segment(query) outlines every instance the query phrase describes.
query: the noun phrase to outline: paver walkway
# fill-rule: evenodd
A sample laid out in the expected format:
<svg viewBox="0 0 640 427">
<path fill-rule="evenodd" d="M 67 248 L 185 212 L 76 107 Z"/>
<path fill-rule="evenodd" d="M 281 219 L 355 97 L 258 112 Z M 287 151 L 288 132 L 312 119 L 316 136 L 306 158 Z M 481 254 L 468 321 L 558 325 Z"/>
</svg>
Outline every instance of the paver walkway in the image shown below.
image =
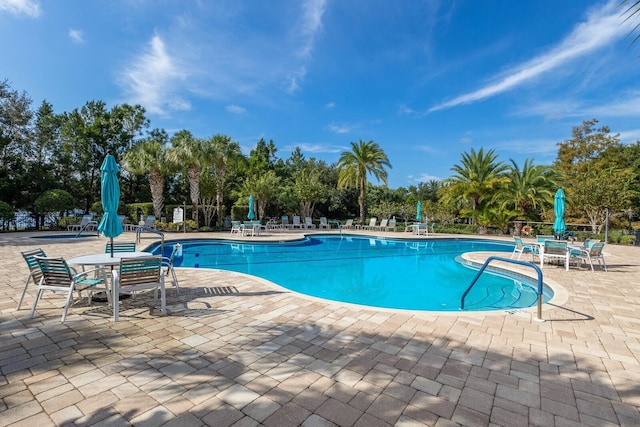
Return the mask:
<svg viewBox="0 0 640 427">
<path fill-rule="evenodd" d="M 544 306 L 544 322 L 535 321 L 535 310 L 492 313 L 427 313 L 373 309 L 303 297 L 256 278 L 230 272 L 180 269 L 181 296 L 168 290 L 169 316 L 162 316 L 143 298 L 124 304 L 119 323 L 113 323 L 105 306 L 73 306 L 64 325 L 59 321 L 64 298 L 47 294 L 39 304 L 35 318 L 28 319 L 34 292 L 29 292 L 21 311 L 14 310 L 28 271 L 19 251 L 40 246 L 50 255 L 72 256 L 103 251 L 105 239 L 98 238 L 69 242 L 31 238 L 25 233 L 0 234 L 0 426 L 94 425 L 187 426 L 415 426 L 430 425 L 573 426 L 640 425 L 640 247 L 605 246 L 608 273 L 545 265 L 545 278 L 562 287 L 559 298 Z M 133 234 L 128 232 L 117 240 L 133 240 Z"/>
</svg>

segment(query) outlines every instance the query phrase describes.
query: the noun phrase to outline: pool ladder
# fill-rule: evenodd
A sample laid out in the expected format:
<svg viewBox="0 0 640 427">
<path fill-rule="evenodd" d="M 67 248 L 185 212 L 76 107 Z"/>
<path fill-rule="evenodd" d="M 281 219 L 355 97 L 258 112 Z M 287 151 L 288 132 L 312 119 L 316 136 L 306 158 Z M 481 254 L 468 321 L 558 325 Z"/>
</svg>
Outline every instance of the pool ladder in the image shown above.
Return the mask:
<svg viewBox="0 0 640 427">
<path fill-rule="evenodd" d="M 528 262 L 495 256 L 489 256 L 486 260 L 471 283 L 462 295 L 461 300 L 461 310 L 464 310 L 464 301 L 466 296 L 488 266 L 490 262 L 495 260 L 524 266 L 533 268 L 537 273 L 538 278 L 537 281 L 537 321 L 544 321 L 542 318 L 542 309 L 543 287 L 543 274 L 541 269 L 535 264 Z"/>
<path fill-rule="evenodd" d="M 87 231 L 88 227 L 91 226 L 95 227 L 96 231 L 96 236 L 98 236 L 100 235 L 100 231 L 98 229 L 98 223 L 95 221 L 90 221 L 86 224 L 80 229 L 75 237 L 75 238 L 79 238 L 83 231 Z"/>
<path fill-rule="evenodd" d="M 341 225 L 339 221 L 335 220 L 329 220 L 328 222 L 329 224 L 334 223 L 338 226 L 337 227 L 339 230 L 341 238 L 343 237 L 343 235 Z"/>
<path fill-rule="evenodd" d="M 161 238 L 161 254 L 164 254 L 164 243 L 165 237 L 164 233 L 155 229 L 145 226 L 139 226 L 136 231 L 136 243 L 139 244 L 141 243 L 141 239 L 140 234 L 144 231 L 153 233 L 159 235 Z"/>
</svg>

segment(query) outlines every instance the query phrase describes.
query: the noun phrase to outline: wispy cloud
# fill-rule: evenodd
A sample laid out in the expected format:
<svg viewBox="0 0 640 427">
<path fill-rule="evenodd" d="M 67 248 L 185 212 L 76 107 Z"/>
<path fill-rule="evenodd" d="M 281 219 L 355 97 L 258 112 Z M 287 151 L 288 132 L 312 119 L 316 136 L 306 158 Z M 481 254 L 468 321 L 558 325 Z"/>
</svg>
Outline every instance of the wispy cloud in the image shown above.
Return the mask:
<svg viewBox="0 0 640 427">
<path fill-rule="evenodd" d="M 443 178 L 427 173 L 423 173 L 417 176 L 413 175 L 409 175 L 408 174 L 407 179 L 410 183 L 414 183 L 416 184 L 430 182 L 428 181 L 434 180 L 439 181 L 443 179 Z"/>
<path fill-rule="evenodd" d="M 321 144 L 303 143 L 298 144 L 285 146 L 284 151 L 290 150 L 291 151 L 295 150 L 296 147 L 298 147 L 305 153 L 319 154 L 322 153 L 333 154 L 340 153 L 347 150 L 348 148 L 344 146 L 328 145 Z"/>
<path fill-rule="evenodd" d="M 122 83 L 130 102 L 142 105 L 149 112 L 154 114 L 165 115 L 170 111 L 191 110 L 191 103 L 181 95 L 182 82 L 187 75 L 175 62 L 171 55 L 167 51 L 161 36 L 154 35 L 145 50 L 124 73 Z"/>
<path fill-rule="evenodd" d="M 236 114 L 241 115 L 245 114 L 247 111 L 246 109 L 240 106 L 231 104 L 225 107 L 225 109 L 229 112 Z"/>
<path fill-rule="evenodd" d="M 332 123 L 328 125 L 328 129 L 333 132 L 338 134 L 342 134 L 349 133 L 354 129 L 358 127 L 358 125 L 349 124 L 345 123 L 341 124 Z"/>
<path fill-rule="evenodd" d="M 29 17 L 36 18 L 40 16 L 42 12 L 39 1 L 33 0 L 0 0 L 0 11 L 7 12 L 16 15 L 16 16 L 25 15 Z"/>
<path fill-rule="evenodd" d="M 124 66 L 120 80 L 129 102 L 142 102 L 150 113 L 168 115 L 171 111 L 169 100 L 180 109 L 189 108 L 192 97 L 225 102 L 245 102 L 273 104 L 281 93 L 295 94 L 303 89 L 305 77 L 312 62 L 312 54 L 322 29 L 322 19 L 326 5 L 325 0 L 305 0 L 283 13 L 266 4 L 258 6 L 239 3 L 187 2 L 188 6 L 170 19 L 170 24 L 157 28 L 150 44 L 144 48 L 142 54 L 133 55 L 128 66 Z"/>
<path fill-rule="evenodd" d="M 557 68 L 561 67 L 576 59 L 590 54 L 615 40 L 626 36 L 629 32 L 629 25 L 621 25 L 620 13 L 616 0 L 611 0 L 599 9 L 594 9 L 588 12 L 586 20 L 576 26 L 566 38 L 555 47 L 547 52 L 515 66 L 495 78 L 487 85 L 472 92 L 464 94 L 430 108 L 429 113 L 465 104 L 477 102 L 500 94 L 513 89 Z"/>
<path fill-rule="evenodd" d="M 84 44 L 84 38 L 82 30 L 79 30 L 70 28 L 68 32 L 68 35 L 73 42 L 77 44 Z"/>
<path fill-rule="evenodd" d="M 336 105 L 335 102 L 327 102 L 329 103 L 325 104 L 325 108 L 330 109 L 335 108 Z"/>
</svg>

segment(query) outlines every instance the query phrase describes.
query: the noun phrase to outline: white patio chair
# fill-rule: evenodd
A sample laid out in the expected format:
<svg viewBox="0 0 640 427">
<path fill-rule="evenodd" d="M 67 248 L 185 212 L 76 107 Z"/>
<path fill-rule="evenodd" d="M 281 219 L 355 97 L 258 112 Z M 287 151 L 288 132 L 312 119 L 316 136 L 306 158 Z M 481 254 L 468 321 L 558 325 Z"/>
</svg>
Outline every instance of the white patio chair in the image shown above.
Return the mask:
<svg viewBox="0 0 640 427">
<path fill-rule="evenodd" d="M 106 283 L 103 269 L 98 268 L 76 273 L 70 268 L 64 258 L 60 257 L 56 257 L 52 258 L 48 257 L 34 256 L 40 268 L 42 276 L 40 280 L 34 302 L 31 310 L 30 317 L 33 317 L 42 292 L 45 290 L 67 292 L 67 296 L 61 319 L 63 323 L 66 319 L 67 313 L 69 308 L 73 303 L 73 291 L 80 291 L 88 290 L 88 303 L 91 304 L 91 299 L 94 289 L 101 288 L 109 295 Z M 91 273 L 97 273 L 94 278 L 86 277 Z"/>
<path fill-rule="evenodd" d="M 155 257 L 133 258 L 121 258 L 118 269 L 113 270 L 112 275 L 112 279 L 113 321 L 119 321 L 119 297 L 120 293 L 137 292 L 143 290 L 154 290 L 154 301 L 157 301 L 157 292 L 159 289 L 161 296 L 161 309 L 162 313 L 166 313 L 166 298 L 164 278 L 164 271 L 162 268 L 162 260 L 161 256 L 153 256 Z"/>
</svg>

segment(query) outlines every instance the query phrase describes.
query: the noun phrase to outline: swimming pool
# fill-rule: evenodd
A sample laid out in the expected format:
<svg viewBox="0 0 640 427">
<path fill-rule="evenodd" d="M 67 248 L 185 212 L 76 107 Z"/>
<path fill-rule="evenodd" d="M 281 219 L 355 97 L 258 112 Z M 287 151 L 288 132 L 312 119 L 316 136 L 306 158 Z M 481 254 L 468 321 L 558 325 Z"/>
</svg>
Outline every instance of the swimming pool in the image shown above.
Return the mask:
<svg viewBox="0 0 640 427">
<path fill-rule="evenodd" d="M 41 235 L 31 236 L 32 238 L 43 239 L 67 239 L 82 238 L 86 238 L 91 237 L 96 239 L 97 235 L 94 231 L 92 234 L 84 234 L 78 235 L 77 233 L 75 234 L 59 234 L 45 235 Z"/>
<path fill-rule="evenodd" d="M 511 253 L 514 244 L 478 239 L 401 240 L 362 237 L 316 236 L 293 242 L 243 242 L 219 240 L 181 240 L 182 252 L 174 264 L 178 267 L 210 268 L 229 270 L 258 276 L 294 291 L 320 298 L 377 307 L 417 310 L 442 311 L 459 311 L 460 297 L 478 271 L 460 263 L 459 256 L 464 252 L 487 251 Z M 522 277 L 512 278 L 497 274 L 484 274 L 465 299 L 465 311 L 515 309 L 533 306 L 537 302 L 536 281 Z M 554 293 L 546 286 L 542 301 L 549 301 Z M 165 256 L 169 255 L 174 241 L 165 243 Z M 159 252 L 160 247 L 156 245 L 148 250 Z"/>
</svg>

